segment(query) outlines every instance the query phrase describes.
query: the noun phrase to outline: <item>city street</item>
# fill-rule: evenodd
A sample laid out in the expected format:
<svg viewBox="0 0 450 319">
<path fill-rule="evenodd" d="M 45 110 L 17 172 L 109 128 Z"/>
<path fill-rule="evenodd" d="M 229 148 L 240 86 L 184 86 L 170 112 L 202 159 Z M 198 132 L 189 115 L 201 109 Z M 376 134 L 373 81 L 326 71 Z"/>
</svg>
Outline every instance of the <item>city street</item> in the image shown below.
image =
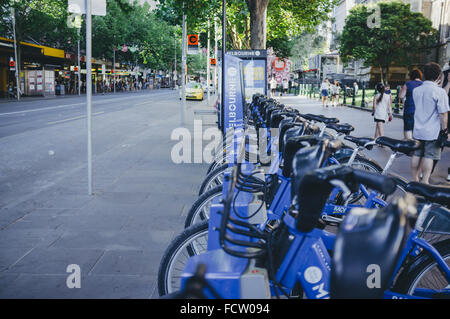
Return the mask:
<svg viewBox="0 0 450 319">
<path fill-rule="evenodd" d="M 161 90 L 151 92 L 96 96 L 93 103 L 94 171 L 94 196 L 87 196 L 86 141 L 86 128 L 84 98 L 76 98 L 5 104 L 0 105 L 0 188 L 0 298 L 157 298 L 156 283 L 158 266 L 163 252 L 173 237 L 182 231 L 185 214 L 197 197 L 197 192 L 206 173 L 207 164 L 173 164 L 170 157 L 171 148 L 177 142 L 169 140 L 172 130 L 180 126 L 178 91 Z M 290 96 L 279 98 L 282 103 L 298 108 L 302 112 L 334 116 L 355 126 L 354 136 L 372 136 L 374 124 L 370 113 L 345 107 L 323 109 L 319 102 L 299 97 Z M 66 286 L 67 266 L 75 263 L 81 267 L 81 289 L 70 289 Z M 431 181 L 443 184 L 450 153 L 446 151 Z M 193 109 L 210 110 L 204 102 L 188 101 L 188 128 L 192 129 Z M 392 169 L 409 179 L 409 158 L 401 157 Z M 401 119 L 395 119 L 386 128 L 386 135 L 396 138 L 401 138 Z M 368 156 L 384 164 L 390 154 L 387 149 L 375 148 Z"/>
</svg>

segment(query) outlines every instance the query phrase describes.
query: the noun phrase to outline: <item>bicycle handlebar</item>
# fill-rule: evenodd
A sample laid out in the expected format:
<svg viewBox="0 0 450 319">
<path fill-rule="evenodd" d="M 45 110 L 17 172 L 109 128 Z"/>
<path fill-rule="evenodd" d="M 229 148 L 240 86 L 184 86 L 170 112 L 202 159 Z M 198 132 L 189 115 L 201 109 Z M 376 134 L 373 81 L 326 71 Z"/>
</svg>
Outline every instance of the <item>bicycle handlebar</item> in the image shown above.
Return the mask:
<svg viewBox="0 0 450 319">
<path fill-rule="evenodd" d="M 373 173 L 361 170 L 356 170 L 356 168 L 353 172 L 354 179 L 358 182 L 376 190 L 384 194 L 389 195 L 395 192 L 396 188 L 396 183 L 394 179 L 390 177 L 383 175 L 378 174 L 380 173 Z"/>
</svg>

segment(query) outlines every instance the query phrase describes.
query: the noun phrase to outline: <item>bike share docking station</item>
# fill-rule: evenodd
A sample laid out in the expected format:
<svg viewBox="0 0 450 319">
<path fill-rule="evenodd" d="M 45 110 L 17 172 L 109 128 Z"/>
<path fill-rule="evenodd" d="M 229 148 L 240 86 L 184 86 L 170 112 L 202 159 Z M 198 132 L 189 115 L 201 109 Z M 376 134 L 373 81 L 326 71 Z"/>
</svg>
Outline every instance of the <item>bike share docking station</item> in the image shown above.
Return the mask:
<svg viewBox="0 0 450 319">
<path fill-rule="evenodd" d="M 181 286 L 184 287 L 188 279 L 195 275 L 198 265 L 202 264 L 206 266 L 205 280 L 224 298 L 244 298 L 249 297 L 270 298 L 270 291 L 269 278 L 266 269 L 255 267 L 255 259 L 242 258 L 228 252 L 223 248 L 226 240 L 226 246 L 233 251 L 245 253 L 256 249 L 234 244 L 231 242 L 247 242 L 256 240 L 245 235 L 244 229 L 239 225 L 234 225 L 236 232 L 219 232 L 225 221 L 224 212 L 228 211 L 230 220 L 244 220 L 248 223 L 256 225 L 264 223 L 267 219 L 267 214 L 265 204 L 260 193 L 252 193 L 240 190 L 236 187 L 236 170 L 238 165 L 242 176 L 264 180 L 264 172 L 255 173 L 255 165 L 247 161 L 245 154 L 249 146 L 245 144 L 246 134 L 244 124 L 244 118 L 247 112 L 246 107 L 243 61 L 234 54 L 225 54 L 223 70 L 224 74 L 223 95 L 219 114 L 220 118 L 218 122 L 225 138 L 226 144 L 226 156 L 229 167 L 224 176 L 223 190 L 222 197 L 214 200 L 210 208 L 207 252 L 190 258 L 187 263 L 181 278 Z M 225 204 L 225 199 L 229 199 L 227 208 Z"/>
</svg>

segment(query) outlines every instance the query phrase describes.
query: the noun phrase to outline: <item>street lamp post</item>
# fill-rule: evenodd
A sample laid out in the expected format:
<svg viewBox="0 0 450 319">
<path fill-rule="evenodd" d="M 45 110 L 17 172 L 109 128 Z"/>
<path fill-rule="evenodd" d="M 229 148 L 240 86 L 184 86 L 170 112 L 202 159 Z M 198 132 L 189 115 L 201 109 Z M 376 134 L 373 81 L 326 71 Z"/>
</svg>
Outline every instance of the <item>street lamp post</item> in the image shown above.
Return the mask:
<svg viewBox="0 0 450 319">
<path fill-rule="evenodd" d="M 186 34 L 187 32 L 186 17 L 183 13 L 183 19 L 182 24 L 183 24 L 182 45 L 182 77 L 182 91 L 181 112 L 181 125 L 184 125 L 185 120 L 186 100 L 186 59 L 187 61 L 186 54 Z"/>
<path fill-rule="evenodd" d="M 80 32 L 81 24 L 79 29 L 78 27 L 77 34 L 78 32 L 78 51 L 77 55 L 78 73 L 78 94 L 80 97 L 81 93 L 81 76 L 80 59 Z"/>
<path fill-rule="evenodd" d="M 93 159 L 92 144 L 92 4 L 91 0 L 86 0 L 86 57 L 87 55 L 86 64 L 86 68 L 87 72 L 86 83 L 87 109 L 87 116 L 88 138 L 87 152 L 88 158 L 88 191 L 89 195 L 93 195 L 93 167 L 92 163 Z"/>
<path fill-rule="evenodd" d="M 20 99 L 20 91 L 19 84 L 20 86 L 19 77 L 19 70 L 20 64 L 17 58 L 17 44 L 16 40 L 15 23 L 15 12 L 14 8 L 11 8 L 12 17 L 13 25 L 14 45 L 15 61 L 16 61 L 15 66 L 16 88 L 18 102 Z"/>
<path fill-rule="evenodd" d="M 222 80 L 221 87 L 222 85 L 221 92 L 221 129 L 223 133 L 225 133 L 224 122 L 224 109 L 225 99 L 224 95 L 225 89 L 225 65 L 226 43 L 226 0 L 223 0 L 222 5 L 222 59 Z"/>
<path fill-rule="evenodd" d="M 208 18 L 208 32 L 207 37 L 208 41 L 207 46 L 207 95 L 208 107 L 210 104 L 210 63 L 211 65 L 210 58 L 210 21 Z"/>
<path fill-rule="evenodd" d="M 114 46 L 113 53 L 113 89 L 114 95 L 116 92 L 116 68 L 115 70 L 116 62 L 116 46 Z"/>
</svg>

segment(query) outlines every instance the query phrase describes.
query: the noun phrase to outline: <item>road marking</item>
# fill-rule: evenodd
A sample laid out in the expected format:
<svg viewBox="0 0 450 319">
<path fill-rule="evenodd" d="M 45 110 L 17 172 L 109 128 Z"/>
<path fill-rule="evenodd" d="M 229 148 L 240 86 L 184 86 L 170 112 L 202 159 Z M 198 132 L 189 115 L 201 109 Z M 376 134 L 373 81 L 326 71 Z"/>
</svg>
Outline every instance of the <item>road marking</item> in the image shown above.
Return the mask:
<svg viewBox="0 0 450 319">
<path fill-rule="evenodd" d="M 85 105 L 87 104 L 83 101 L 82 103 L 78 103 L 65 105 L 61 105 L 57 106 L 34 109 L 29 110 L 19 111 L 4 113 L 0 113 L 0 116 L 8 115 L 23 114 L 34 112 L 49 110 L 63 108 L 74 106 Z M 100 104 L 107 103 L 112 101 L 116 101 L 127 100 L 131 98 L 129 97 L 121 97 L 119 98 L 115 98 L 103 100 L 93 101 L 93 104 Z M 133 97 L 145 97 L 143 96 L 150 98 L 153 96 L 159 96 L 169 94 L 173 92 L 157 92 L 159 93 L 147 94 L 143 94 L 135 96 Z"/>
<path fill-rule="evenodd" d="M 67 107 L 72 106 L 80 105 L 84 105 L 86 103 L 78 103 L 74 104 L 64 105 L 59 106 L 49 107 L 44 108 L 36 109 L 21 111 L 12 112 L 6 113 L 0 113 L 0 116 L 5 115 L 9 115 L 26 113 L 35 112 L 39 111 L 55 109 Z"/>
<path fill-rule="evenodd" d="M 86 115 L 81 115 L 83 116 L 79 116 L 67 119 L 56 121 L 46 123 L 49 124 L 49 125 L 62 123 L 75 120 L 86 118 Z M 106 112 L 97 112 L 92 114 L 93 116 L 103 114 Z"/>
</svg>

